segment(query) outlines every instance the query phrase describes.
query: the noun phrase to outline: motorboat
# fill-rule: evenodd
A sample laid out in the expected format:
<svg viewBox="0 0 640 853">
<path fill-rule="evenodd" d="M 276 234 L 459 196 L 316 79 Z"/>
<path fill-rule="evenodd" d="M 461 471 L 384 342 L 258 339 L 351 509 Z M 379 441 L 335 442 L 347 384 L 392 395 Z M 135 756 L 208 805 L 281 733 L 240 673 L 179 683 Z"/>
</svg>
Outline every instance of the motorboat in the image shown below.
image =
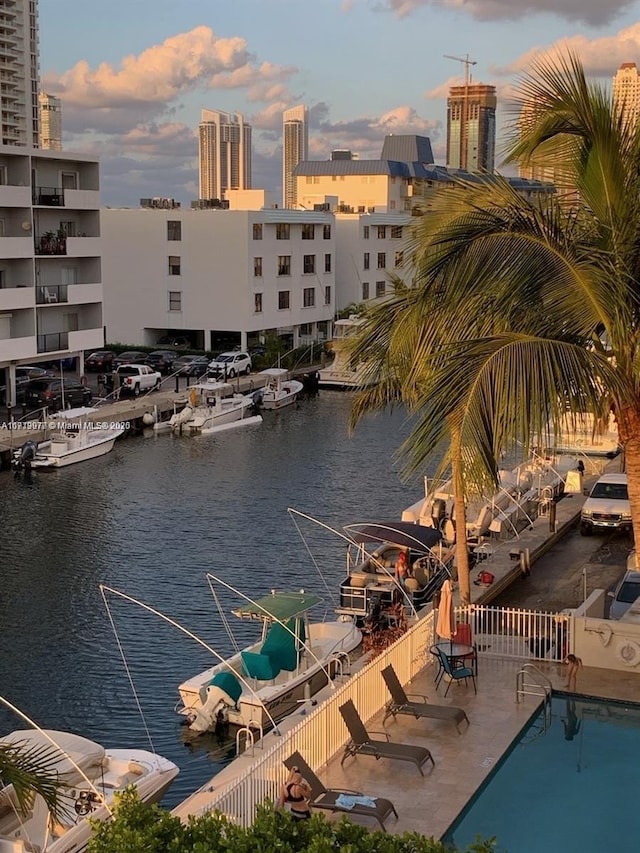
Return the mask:
<svg viewBox="0 0 640 853">
<path fill-rule="evenodd" d="M 132 785 L 143 803 L 159 802 L 179 772 L 178 767 L 167 759 L 142 749 L 106 749 L 99 744 L 76 734 L 51 730 L 26 729 L 17 731 L 0 738 L 1 746 L 22 746 L 26 749 L 50 750 L 48 767 L 57 773 L 62 787 L 60 795 L 61 810 L 55 817 L 50 813 L 43 798 L 37 794 L 23 812 L 12 784 L 0 789 L 0 852 L 12 853 L 78 853 L 86 848 L 93 832 L 92 822 L 111 818 L 115 795 Z"/>
<path fill-rule="evenodd" d="M 416 615 L 431 599 L 451 573 L 453 550 L 442 546 L 442 531 L 405 521 L 348 524 L 343 528 L 350 543 L 347 552 L 347 573 L 340 585 L 340 603 L 337 612 L 355 618 L 360 626 L 374 613 L 387 610 L 397 602 L 402 603 L 407 611 Z M 395 576 L 395 566 L 401 553 L 405 553 L 410 572 L 401 583 Z M 375 550 L 369 552 L 366 547 L 375 542 Z"/>
<path fill-rule="evenodd" d="M 334 336 L 328 345 L 334 356 L 332 363 L 318 371 L 318 387 L 322 389 L 345 390 L 358 390 L 378 383 L 378 377 L 371 374 L 371 370 L 366 365 L 354 363 L 350 350 L 353 338 L 358 332 L 365 321 L 356 315 L 350 315 L 349 318 L 337 320 L 334 324 Z"/>
<path fill-rule="evenodd" d="M 502 540 L 516 538 L 524 528 L 529 527 L 537 516 L 543 512 L 564 493 L 567 478 L 572 474 L 576 474 L 577 459 L 569 455 L 546 457 L 534 454 L 531 458 L 511 469 L 499 469 L 498 474 L 498 485 L 494 493 L 474 498 L 470 496 L 466 502 L 467 541 L 470 545 L 481 544 L 483 536 Z M 456 540 L 453 484 L 451 480 L 435 484 L 425 480 L 425 496 L 402 512 L 402 517 L 404 521 L 438 529 L 442 532 L 445 542 L 452 545 Z"/>
<path fill-rule="evenodd" d="M 49 427 L 49 438 L 39 442 L 29 440 L 13 453 L 12 465 L 15 471 L 34 469 L 55 469 L 96 458 L 110 452 L 113 448 L 116 440 L 126 432 L 125 426 L 117 424 L 105 424 L 88 420 L 88 416 L 92 415 L 98 410 L 90 407 L 80 407 L 75 409 L 69 409 L 50 416 Z"/>
<path fill-rule="evenodd" d="M 267 410 L 278 410 L 294 403 L 303 388 L 303 383 L 290 378 L 287 370 L 283 368 L 271 368 L 261 371 L 259 375 L 265 378 L 265 384 L 260 396 L 261 406 Z"/>
<path fill-rule="evenodd" d="M 562 419 L 559 430 L 555 434 L 550 425 L 543 437 L 539 437 L 538 443 L 547 448 L 554 453 L 558 453 L 613 458 L 621 451 L 617 426 L 614 416 L 610 414 L 608 420 L 602 424 L 590 413 L 582 412 L 574 415 L 568 414 Z"/>
<path fill-rule="evenodd" d="M 179 686 L 181 704 L 177 708 L 193 732 L 213 731 L 221 721 L 236 726 L 262 730 L 292 713 L 301 703 L 315 695 L 349 664 L 349 655 L 361 643 L 362 635 L 351 618 L 331 621 L 311 621 L 308 612 L 321 602 L 318 596 L 302 592 L 274 592 L 233 611 L 238 618 L 262 623 L 260 639 L 227 659 L 187 680 Z"/>
<path fill-rule="evenodd" d="M 174 413 L 169 421 L 169 427 L 175 434 L 188 435 L 207 434 L 238 426 L 261 423 L 262 419 L 260 415 L 252 415 L 252 410 L 255 404 L 253 397 L 235 392 L 231 384 L 214 380 L 203 380 L 187 388 L 188 400 L 181 410 Z"/>
</svg>

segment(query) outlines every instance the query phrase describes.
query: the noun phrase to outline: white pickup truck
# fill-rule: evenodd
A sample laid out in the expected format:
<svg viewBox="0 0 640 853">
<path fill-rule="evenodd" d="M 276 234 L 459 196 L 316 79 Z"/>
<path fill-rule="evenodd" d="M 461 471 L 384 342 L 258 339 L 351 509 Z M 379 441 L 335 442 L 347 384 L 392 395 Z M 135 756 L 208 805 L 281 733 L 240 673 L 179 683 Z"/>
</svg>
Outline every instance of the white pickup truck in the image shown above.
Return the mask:
<svg viewBox="0 0 640 853">
<path fill-rule="evenodd" d="M 120 381 L 120 392 L 132 394 L 136 397 L 144 392 L 160 388 L 162 378 L 161 374 L 147 365 L 141 364 L 125 364 L 119 366 L 116 371 Z"/>
</svg>

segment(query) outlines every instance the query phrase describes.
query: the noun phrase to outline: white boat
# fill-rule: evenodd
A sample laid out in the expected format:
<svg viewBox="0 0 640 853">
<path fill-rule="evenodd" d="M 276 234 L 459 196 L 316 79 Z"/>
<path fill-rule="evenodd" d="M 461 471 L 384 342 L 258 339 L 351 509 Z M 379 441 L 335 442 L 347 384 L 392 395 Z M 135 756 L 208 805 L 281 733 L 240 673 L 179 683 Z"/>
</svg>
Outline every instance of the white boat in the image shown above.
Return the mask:
<svg viewBox="0 0 640 853">
<path fill-rule="evenodd" d="M 540 438 L 539 443 L 554 453 L 561 453 L 614 458 L 620 451 L 620 446 L 617 426 L 614 416 L 610 415 L 605 428 L 599 428 L 592 414 L 581 412 L 572 417 L 569 413 L 562 421 L 560 431 L 556 434 L 549 428 L 544 436 Z"/>
<path fill-rule="evenodd" d="M 334 321 L 334 337 L 329 344 L 329 348 L 334 352 L 334 359 L 332 363 L 318 371 L 318 387 L 322 389 L 349 390 L 364 388 L 376 384 L 378 379 L 371 375 L 369 368 L 361 364 L 354 364 L 350 351 L 351 340 L 365 321 L 356 315 L 350 315 L 350 318 Z"/>
<path fill-rule="evenodd" d="M 182 705 L 177 709 L 186 719 L 191 730 L 197 732 L 212 731 L 221 720 L 237 726 L 263 729 L 289 715 L 326 685 L 338 673 L 342 672 L 349 655 L 361 642 L 362 635 L 352 619 L 322 622 L 309 621 L 308 611 L 321 601 L 317 596 L 301 592 L 273 592 L 269 595 L 234 611 L 239 618 L 261 621 L 263 634 L 259 640 L 226 660 L 183 682 L 179 687 Z"/>
<path fill-rule="evenodd" d="M 261 405 L 267 410 L 275 410 L 283 408 L 295 402 L 299 394 L 303 389 L 303 383 L 289 378 L 288 371 L 283 368 L 271 368 L 261 371 L 259 375 L 265 377 L 266 382 L 261 394 Z"/>
<path fill-rule="evenodd" d="M 188 400 L 183 409 L 173 414 L 168 424 L 174 433 L 190 435 L 213 432 L 248 419 L 255 402 L 251 396 L 235 393 L 232 384 L 216 381 L 201 381 L 188 388 Z M 261 422 L 255 419 L 251 422 Z"/>
<path fill-rule="evenodd" d="M 133 784 L 141 801 L 151 803 L 159 801 L 179 772 L 178 767 L 167 759 L 142 749 L 109 749 L 78 735 L 52 730 L 44 731 L 28 729 L 14 732 L 0 739 L 2 745 L 19 744 L 28 749 L 49 749 L 63 788 L 60 795 L 61 813 L 55 818 L 50 814 L 42 797 L 36 796 L 24 813 L 21 809 L 12 784 L 0 789 L 0 853 L 78 853 L 86 848 L 93 831 L 91 822 L 110 819 L 114 803 L 114 794 Z M 56 746 L 59 750 L 59 762 L 55 755 Z"/>
<path fill-rule="evenodd" d="M 56 469 L 102 456 L 111 451 L 117 439 L 125 433 L 125 426 L 107 425 L 100 422 L 96 423 L 88 420 L 87 416 L 97 412 L 95 408 L 83 407 L 64 411 L 51 416 L 48 439 L 40 442 L 28 441 L 18 450 L 14 452 L 12 463 L 15 470 L 28 469 Z"/>
</svg>

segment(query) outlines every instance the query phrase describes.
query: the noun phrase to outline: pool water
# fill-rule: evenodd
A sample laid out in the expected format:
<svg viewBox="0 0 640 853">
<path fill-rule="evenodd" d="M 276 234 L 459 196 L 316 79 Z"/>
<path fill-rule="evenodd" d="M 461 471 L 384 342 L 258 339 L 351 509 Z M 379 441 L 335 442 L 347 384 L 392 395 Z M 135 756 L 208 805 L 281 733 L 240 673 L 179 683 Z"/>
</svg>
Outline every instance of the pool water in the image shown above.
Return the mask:
<svg viewBox="0 0 640 853">
<path fill-rule="evenodd" d="M 628 851 L 640 849 L 640 706 L 554 695 L 551 706 L 551 723 L 544 733 L 542 712 L 532 720 L 474 798 L 443 837 L 445 842 L 463 850 L 478 837 L 497 839 L 497 851 L 512 853 L 532 853 Z"/>
</svg>

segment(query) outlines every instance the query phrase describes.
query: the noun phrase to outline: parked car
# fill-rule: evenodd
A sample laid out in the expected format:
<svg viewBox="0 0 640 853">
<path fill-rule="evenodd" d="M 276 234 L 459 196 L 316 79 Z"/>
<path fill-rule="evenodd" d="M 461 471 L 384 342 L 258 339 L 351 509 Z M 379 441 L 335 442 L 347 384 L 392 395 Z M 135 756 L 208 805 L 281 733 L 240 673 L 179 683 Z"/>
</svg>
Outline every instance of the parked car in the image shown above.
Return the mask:
<svg viewBox="0 0 640 853">
<path fill-rule="evenodd" d="M 580 531 L 581 535 L 589 535 L 595 531 L 605 532 L 611 530 L 632 529 L 631 512 L 627 486 L 627 475 L 622 473 L 610 473 L 602 476 L 595 484 L 581 511 Z"/>
<path fill-rule="evenodd" d="M 172 372 L 172 366 L 177 357 L 176 352 L 171 350 L 158 350 L 151 352 L 148 356 L 147 363 L 154 369 L 165 375 Z"/>
<path fill-rule="evenodd" d="M 40 366 L 20 365 L 15 368 L 16 374 L 16 399 L 12 402 L 16 405 L 22 405 L 25 401 L 25 394 L 30 381 L 34 379 L 44 379 L 55 378 L 55 374 L 51 371 Z M 0 386 L 0 403 L 6 405 L 8 401 L 8 387 L 6 383 Z M 4 376 L 8 376 L 8 368 Z"/>
<path fill-rule="evenodd" d="M 199 377 L 203 375 L 207 372 L 209 364 L 209 360 L 206 356 L 192 355 L 185 355 L 176 359 L 173 364 L 173 373 L 179 376 Z"/>
<path fill-rule="evenodd" d="M 185 336 L 164 335 L 156 342 L 160 346 L 170 346 L 176 349 L 188 349 L 192 347 L 191 341 Z"/>
<path fill-rule="evenodd" d="M 99 372 L 110 371 L 113 369 L 114 353 L 108 350 L 99 350 L 92 353 L 85 358 L 85 371 L 90 372 Z"/>
<path fill-rule="evenodd" d="M 211 361 L 208 366 L 211 374 L 215 376 L 225 376 L 230 379 L 242 374 L 249 375 L 252 367 L 251 357 L 245 352 L 234 352 L 223 352 Z"/>
<path fill-rule="evenodd" d="M 114 358 L 112 363 L 113 369 L 117 369 L 120 366 L 126 364 L 146 364 L 148 359 L 148 354 L 140 351 L 126 351 L 121 353 Z"/>
<path fill-rule="evenodd" d="M 125 394 L 129 393 L 136 397 L 141 393 L 155 389 L 159 389 L 162 381 L 161 374 L 148 365 L 144 364 L 125 364 L 119 366 L 116 372 L 120 379 L 120 393 Z"/>
<path fill-rule="evenodd" d="M 609 616 L 610 619 L 618 620 L 625 616 L 630 608 L 640 596 L 640 572 L 636 569 L 626 571 L 622 579 L 619 583 L 614 591 L 610 593 L 612 600 L 610 605 Z"/>
<path fill-rule="evenodd" d="M 66 408 L 72 408 L 90 405 L 92 398 L 92 389 L 74 380 L 63 380 L 59 378 L 43 379 L 31 380 L 25 393 L 25 402 L 32 410 L 45 407 L 50 411 L 59 411 Z"/>
</svg>

